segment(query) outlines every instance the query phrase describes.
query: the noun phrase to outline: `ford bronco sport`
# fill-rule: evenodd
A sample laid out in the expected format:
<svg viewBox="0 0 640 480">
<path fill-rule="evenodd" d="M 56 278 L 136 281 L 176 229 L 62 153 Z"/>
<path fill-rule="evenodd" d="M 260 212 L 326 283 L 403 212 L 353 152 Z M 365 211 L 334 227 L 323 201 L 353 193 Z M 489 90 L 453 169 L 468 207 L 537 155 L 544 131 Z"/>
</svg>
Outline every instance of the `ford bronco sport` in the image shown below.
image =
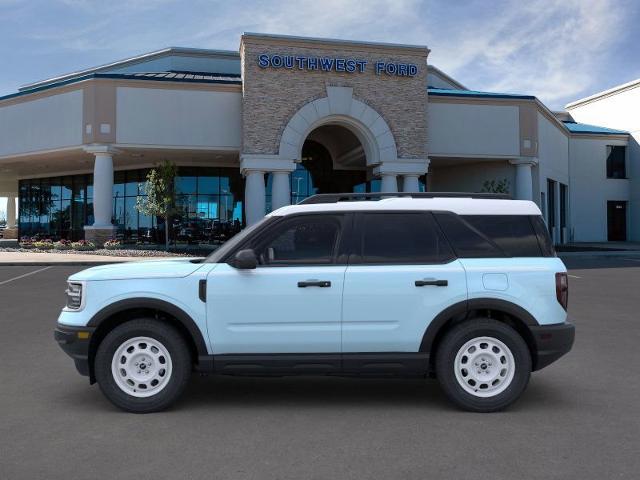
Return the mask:
<svg viewBox="0 0 640 480">
<path fill-rule="evenodd" d="M 312 196 L 299 204 L 278 209 L 229 240 L 207 258 L 153 261 L 93 267 L 68 278 L 67 303 L 58 319 L 54 337 L 75 362 L 78 371 L 99 385 L 106 398 L 124 410 L 141 413 L 162 410 L 174 402 L 185 388 L 192 371 L 228 375 L 436 376 L 446 395 L 459 407 L 480 413 L 505 409 L 525 391 L 531 372 L 541 369 L 572 349 L 575 327 L 567 321 L 568 285 L 566 267 L 557 259 L 539 209 L 533 202 L 512 200 L 493 195 L 463 194 L 392 194 L 332 194 Z"/>
</svg>

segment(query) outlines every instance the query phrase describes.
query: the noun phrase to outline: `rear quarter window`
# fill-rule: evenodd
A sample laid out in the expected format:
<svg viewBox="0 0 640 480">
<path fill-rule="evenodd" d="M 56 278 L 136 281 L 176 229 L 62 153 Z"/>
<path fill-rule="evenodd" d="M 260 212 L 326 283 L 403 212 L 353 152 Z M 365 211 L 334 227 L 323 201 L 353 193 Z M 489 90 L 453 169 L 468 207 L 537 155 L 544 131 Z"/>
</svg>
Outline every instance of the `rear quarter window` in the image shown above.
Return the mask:
<svg viewBox="0 0 640 480">
<path fill-rule="evenodd" d="M 538 234 L 530 216 L 522 215 L 464 215 L 460 216 L 453 214 L 439 213 L 435 215 L 437 220 L 459 258 L 516 257 L 535 257 L 546 256 L 541 247 Z"/>
</svg>

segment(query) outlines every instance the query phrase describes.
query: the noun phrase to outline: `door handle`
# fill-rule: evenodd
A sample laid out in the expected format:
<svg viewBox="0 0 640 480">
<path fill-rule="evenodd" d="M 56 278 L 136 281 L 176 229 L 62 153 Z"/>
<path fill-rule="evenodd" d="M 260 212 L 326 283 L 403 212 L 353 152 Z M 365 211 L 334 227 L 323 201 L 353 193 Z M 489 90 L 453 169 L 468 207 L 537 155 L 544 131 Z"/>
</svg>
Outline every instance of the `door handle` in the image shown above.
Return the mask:
<svg viewBox="0 0 640 480">
<path fill-rule="evenodd" d="M 416 288 L 417 287 L 428 286 L 437 286 L 439 287 L 448 286 L 448 280 L 425 279 L 424 279 L 422 280 L 416 280 L 415 283 Z"/>
<path fill-rule="evenodd" d="M 331 287 L 331 282 L 329 281 L 315 280 L 307 280 L 305 281 L 299 281 L 296 285 L 300 288 L 313 287 L 317 287 L 326 288 Z"/>
</svg>

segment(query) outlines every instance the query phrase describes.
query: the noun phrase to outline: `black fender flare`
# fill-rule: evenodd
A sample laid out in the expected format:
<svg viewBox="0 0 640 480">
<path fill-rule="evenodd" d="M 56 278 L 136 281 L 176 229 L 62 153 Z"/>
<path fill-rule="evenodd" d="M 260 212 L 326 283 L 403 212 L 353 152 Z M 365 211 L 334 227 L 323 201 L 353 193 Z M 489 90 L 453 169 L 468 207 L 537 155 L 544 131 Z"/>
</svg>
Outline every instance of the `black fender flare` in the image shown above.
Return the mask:
<svg viewBox="0 0 640 480">
<path fill-rule="evenodd" d="M 105 320 L 117 314 L 128 310 L 137 309 L 150 309 L 164 312 L 175 318 L 189 333 L 196 347 L 198 356 L 206 356 L 208 353 L 205 341 L 201 331 L 191 317 L 180 308 L 166 301 L 152 298 L 137 297 L 121 300 L 107 306 L 95 314 L 86 325 L 96 328 Z"/>
<path fill-rule="evenodd" d="M 452 318 L 459 316 L 466 316 L 470 311 L 486 309 L 502 311 L 516 318 L 522 322 L 527 326 L 535 326 L 539 325 L 535 318 L 524 308 L 511 302 L 504 300 L 492 298 L 476 298 L 459 302 L 448 307 L 437 315 L 429 324 L 423 336 L 420 346 L 420 352 L 428 353 L 431 351 L 435 338 L 445 324 Z"/>
</svg>

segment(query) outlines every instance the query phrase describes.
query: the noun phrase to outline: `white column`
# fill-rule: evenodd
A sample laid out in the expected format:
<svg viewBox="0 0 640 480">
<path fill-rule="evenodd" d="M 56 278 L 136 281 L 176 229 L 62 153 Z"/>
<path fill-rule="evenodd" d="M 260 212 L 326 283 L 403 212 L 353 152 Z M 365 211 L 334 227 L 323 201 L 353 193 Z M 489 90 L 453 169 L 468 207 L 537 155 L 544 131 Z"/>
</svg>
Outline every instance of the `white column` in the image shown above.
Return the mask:
<svg viewBox="0 0 640 480">
<path fill-rule="evenodd" d="M 12 229 L 16 227 L 16 196 L 8 196 L 7 199 L 6 215 L 7 215 L 6 221 L 6 225 L 7 229 Z"/>
<path fill-rule="evenodd" d="M 402 188 L 403 192 L 415 193 L 419 192 L 419 175 L 415 174 L 404 174 L 403 177 L 403 186 Z"/>
<path fill-rule="evenodd" d="M 114 177 L 112 153 L 106 151 L 104 152 L 95 152 L 94 171 L 93 198 L 94 220 L 93 228 L 112 228 L 113 198 L 113 181 Z"/>
<path fill-rule="evenodd" d="M 290 204 L 290 187 L 289 172 L 285 171 L 272 171 L 273 178 L 272 185 L 272 194 L 271 198 L 272 204 L 272 210 L 275 210 L 279 208 Z"/>
<path fill-rule="evenodd" d="M 394 193 L 398 191 L 397 186 L 397 178 L 396 174 L 388 173 L 381 173 L 381 192 L 386 193 Z"/>
<path fill-rule="evenodd" d="M 510 160 L 510 163 L 516 166 L 515 191 L 515 198 L 521 200 L 533 200 L 533 185 L 532 166 L 538 163 L 536 158 L 521 158 L 519 159 Z"/>
<path fill-rule="evenodd" d="M 265 216 L 265 190 L 264 171 L 256 170 L 246 170 L 245 173 L 246 180 L 245 187 L 245 212 L 247 227 L 257 222 Z"/>
</svg>

